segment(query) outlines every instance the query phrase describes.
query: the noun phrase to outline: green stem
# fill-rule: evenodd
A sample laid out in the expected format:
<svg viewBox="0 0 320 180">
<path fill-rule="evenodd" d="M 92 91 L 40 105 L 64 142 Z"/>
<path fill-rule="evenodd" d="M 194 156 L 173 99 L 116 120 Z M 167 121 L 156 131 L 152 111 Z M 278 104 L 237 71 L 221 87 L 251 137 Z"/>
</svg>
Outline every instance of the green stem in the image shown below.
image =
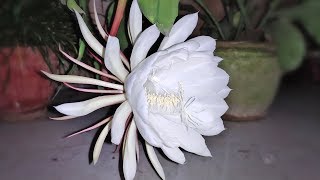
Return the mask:
<svg viewBox="0 0 320 180">
<path fill-rule="evenodd" d="M 276 8 L 280 2 L 280 0 L 273 0 L 270 4 L 270 5 L 267 12 L 263 17 L 260 22 L 258 26 L 257 25 L 257 29 L 263 28 L 265 24 L 266 24 L 268 19 L 272 16 L 273 12 Z"/>
<path fill-rule="evenodd" d="M 241 14 L 240 19 L 237 29 L 236 33 L 234 37 L 234 40 L 238 40 L 239 36 L 241 32 L 244 27 L 244 20 L 242 15 Z"/>
<path fill-rule="evenodd" d="M 237 0 L 237 3 L 239 7 L 241 15 L 242 15 L 245 25 L 250 28 L 251 26 L 251 24 L 250 24 L 246 9 L 244 5 L 242 0 Z"/>
<path fill-rule="evenodd" d="M 79 47 L 77 60 L 81 60 L 84 54 L 86 45 L 85 44 L 83 40 L 81 39 L 79 39 Z"/>
<path fill-rule="evenodd" d="M 225 41 L 225 37 L 224 34 L 221 29 L 221 28 L 217 20 L 216 20 L 211 12 L 205 5 L 201 0 L 195 0 L 195 1 L 205 12 L 211 21 L 212 25 L 216 26 L 216 28 L 217 28 L 220 35 L 223 41 L 224 39 Z"/>
</svg>

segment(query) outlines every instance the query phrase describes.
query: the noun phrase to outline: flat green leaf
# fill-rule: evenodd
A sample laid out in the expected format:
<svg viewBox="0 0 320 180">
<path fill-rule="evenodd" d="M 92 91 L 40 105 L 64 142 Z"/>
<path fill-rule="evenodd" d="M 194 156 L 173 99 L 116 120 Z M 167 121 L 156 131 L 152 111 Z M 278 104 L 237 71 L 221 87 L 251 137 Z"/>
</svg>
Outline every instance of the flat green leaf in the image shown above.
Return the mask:
<svg viewBox="0 0 320 180">
<path fill-rule="evenodd" d="M 294 25 L 289 22 L 285 20 L 281 20 L 274 22 L 271 26 L 271 34 L 276 45 L 280 65 L 285 72 L 291 71 L 296 69 L 301 65 L 306 49 L 304 39 L 302 34 Z"/>
<path fill-rule="evenodd" d="M 285 9 L 279 12 L 279 16 L 281 17 L 285 17 L 293 21 L 298 21 L 308 32 L 315 40 L 316 42 L 320 44 L 320 26 L 319 19 L 320 1 L 318 0 L 306 0 L 301 4 L 294 7 Z"/>
<path fill-rule="evenodd" d="M 170 31 L 174 23 L 176 18 L 178 15 L 179 5 L 179 0 L 138 0 L 139 6 L 141 10 L 144 15 L 151 23 L 156 24 L 160 31 L 164 34 L 168 34 Z"/>
<path fill-rule="evenodd" d="M 158 8 L 159 0 L 138 0 L 139 7 L 141 10 L 143 14 L 151 23 L 155 24 L 157 20 L 158 12 Z"/>
</svg>

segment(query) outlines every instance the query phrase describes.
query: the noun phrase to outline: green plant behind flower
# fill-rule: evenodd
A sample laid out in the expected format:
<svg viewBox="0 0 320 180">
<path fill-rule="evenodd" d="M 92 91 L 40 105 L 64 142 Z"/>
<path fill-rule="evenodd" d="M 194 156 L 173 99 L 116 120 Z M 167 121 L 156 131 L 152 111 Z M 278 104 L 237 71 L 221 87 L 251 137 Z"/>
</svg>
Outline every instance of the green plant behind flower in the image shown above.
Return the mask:
<svg viewBox="0 0 320 180">
<path fill-rule="evenodd" d="M 282 8 L 281 6 L 283 2 L 282 0 L 273 0 L 267 3 L 267 8 L 258 21 L 253 21 L 251 17 L 259 16 L 256 9 L 252 7 L 249 0 L 221 0 L 224 5 L 226 13 L 225 17 L 220 21 L 218 22 L 208 9 L 202 0 L 195 0 L 196 3 L 201 6 L 206 13 L 206 18 L 210 23 L 208 28 L 206 28 L 207 34 L 219 39 L 231 41 L 253 40 L 256 41 L 266 41 L 271 39 L 276 46 L 279 62 L 284 72 L 295 70 L 300 66 L 305 55 L 307 46 L 304 34 L 307 34 L 311 36 L 315 43 L 320 44 L 320 25 L 318 21 L 319 16 L 320 2 L 319 0 L 304 0 L 288 8 Z"/>
<path fill-rule="evenodd" d="M 69 49 L 74 49 L 77 43 L 76 32 L 74 29 L 73 21 L 68 9 L 61 4 L 59 0 L 6 0 L 1 4 L 0 11 L 0 22 L 1 20 L 0 29 L 0 46 L 4 47 L 25 46 L 29 46 L 38 48 L 44 57 L 49 66 L 50 64 L 47 58 L 48 48 L 56 52 L 58 51 L 58 44 Z"/>
</svg>

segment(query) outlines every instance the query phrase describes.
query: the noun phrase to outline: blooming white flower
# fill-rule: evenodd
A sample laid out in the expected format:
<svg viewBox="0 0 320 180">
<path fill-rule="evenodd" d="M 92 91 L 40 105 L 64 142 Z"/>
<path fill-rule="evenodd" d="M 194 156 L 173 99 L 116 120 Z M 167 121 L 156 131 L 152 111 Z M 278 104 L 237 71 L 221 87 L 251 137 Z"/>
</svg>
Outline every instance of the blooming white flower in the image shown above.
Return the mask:
<svg viewBox="0 0 320 180">
<path fill-rule="evenodd" d="M 106 35 L 96 17 L 98 29 L 103 37 L 107 37 L 107 44 L 105 48 L 93 37 L 80 15 L 75 11 L 84 38 L 88 44 L 98 55 L 103 56 L 106 67 L 115 76 L 111 76 L 88 66 L 64 54 L 76 63 L 100 75 L 109 77 L 120 82 L 125 85 L 111 83 L 89 78 L 69 75 L 55 75 L 44 72 L 50 79 L 67 83 L 80 83 L 97 85 L 115 90 L 84 90 L 88 92 L 109 93 L 119 93 L 115 95 L 107 95 L 80 102 L 64 104 L 54 107 L 60 112 L 68 116 L 59 119 L 65 119 L 82 116 L 109 105 L 121 103 L 112 118 L 108 118 L 98 125 L 107 123 L 97 141 L 93 154 L 94 163 L 96 163 L 101 151 L 102 145 L 109 131 L 111 130 L 111 141 L 118 146 L 123 138 L 123 171 L 126 179 L 133 179 L 136 171 L 136 163 L 138 155 L 137 134 L 137 129 L 146 142 L 146 150 L 151 162 L 162 179 L 166 178 L 154 151 L 153 147 L 161 148 L 165 155 L 173 161 L 182 164 L 186 161 L 181 149 L 203 156 L 212 156 L 202 135 L 209 136 L 219 134 L 224 128 L 221 117 L 226 111 L 228 107 L 224 100 L 231 90 L 227 86 L 229 78 L 225 71 L 216 66 L 222 59 L 213 55 L 215 48 L 215 40 L 207 36 L 200 36 L 186 41 L 196 26 L 198 18 L 197 13 L 184 16 L 175 23 L 168 36 L 164 38 L 157 52 L 147 57 L 148 52 L 161 34 L 155 25 L 151 26 L 142 32 L 142 15 L 136 0 L 134 0 L 131 6 L 129 18 L 129 35 L 134 45 L 130 59 L 130 66 L 121 53 L 118 38 Z M 133 112 L 133 120 L 129 121 L 131 112 Z M 127 130 L 126 125 L 130 121 Z"/>
<path fill-rule="evenodd" d="M 215 135 L 221 132 L 224 128 L 223 123 L 220 117 L 224 114 L 228 107 L 224 100 L 230 90 L 227 86 L 229 76 L 221 69 L 216 66 L 221 59 L 212 55 L 214 40 L 208 37 L 198 37 L 156 53 L 150 56 L 138 65 L 128 76 L 125 84 L 126 96 L 133 110 L 134 118 L 139 131 L 144 139 L 153 146 L 161 148 L 169 158 L 178 163 L 184 163 L 185 159 L 179 147 L 196 154 L 204 156 L 211 156 L 210 152 L 205 144 L 205 142 L 201 135 Z"/>
</svg>

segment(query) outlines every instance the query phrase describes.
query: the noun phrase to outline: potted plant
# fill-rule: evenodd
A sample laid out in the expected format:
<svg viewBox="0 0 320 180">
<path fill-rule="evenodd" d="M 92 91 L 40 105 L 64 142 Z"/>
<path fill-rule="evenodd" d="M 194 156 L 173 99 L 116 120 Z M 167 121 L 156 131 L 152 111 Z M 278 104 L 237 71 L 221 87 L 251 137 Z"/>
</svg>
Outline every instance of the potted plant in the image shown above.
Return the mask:
<svg viewBox="0 0 320 180">
<path fill-rule="evenodd" d="M 229 85 L 233 90 L 228 97 L 227 101 L 229 108 L 224 118 L 230 120 L 253 120 L 262 118 L 266 113 L 276 93 L 281 77 L 284 73 L 292 71 L 296 69 L 300 66 L 305 55 L 307 46 L 304 34 L 312 37 L 315 43 L 320 42 L 320 34 L 319 25 L 317 25 L 317 10 L 320 6 L 319 1 L 313 0 L 309 0 L 299 3 L 278 0 L 268 1 L 252 1 L 238 0 L 234 1 L 226 0 L 215 0 L 214 3 L 210 1 L 194 0 L 193 2 L 201 12 L 204 23 L 200 30 L 201 34 L 206 34 L 220 40 L 217 44 L 217 51 L 214 53 L 225 60 L 219 65 L 230 75 L 230 81 Z M 222 6 L 211 7 L 210 4 L 222 4 Z M 217 8 L 224 8 L 216 11 L 219 14 L 211 12 Z M 183 9 L 190 9 L 190 5 L 188 5 Z"/>
<path fill-rule="evenodd" d="M 72 19 L 67 9 L 57 0 L 53 1 L 33 0 L 7 0 L 2 3 L 0 10 L 0 17 L 1 21 L 0 28 L 0 85 L 0 118 L 11 121 L 33 119 L 43 115 L 46 111 L 46 108 L 55 89 L 52 83 L 45 80 L 39 72 L 41 70 L 47 70 L 51 72 L 65 72 L 69 67 L 64 64 L 62 59 L 56 55 L 58 50 L 58 43 L 71 50 L 76 44 L 76 38 L 73 26 Z"/>
</svg>

